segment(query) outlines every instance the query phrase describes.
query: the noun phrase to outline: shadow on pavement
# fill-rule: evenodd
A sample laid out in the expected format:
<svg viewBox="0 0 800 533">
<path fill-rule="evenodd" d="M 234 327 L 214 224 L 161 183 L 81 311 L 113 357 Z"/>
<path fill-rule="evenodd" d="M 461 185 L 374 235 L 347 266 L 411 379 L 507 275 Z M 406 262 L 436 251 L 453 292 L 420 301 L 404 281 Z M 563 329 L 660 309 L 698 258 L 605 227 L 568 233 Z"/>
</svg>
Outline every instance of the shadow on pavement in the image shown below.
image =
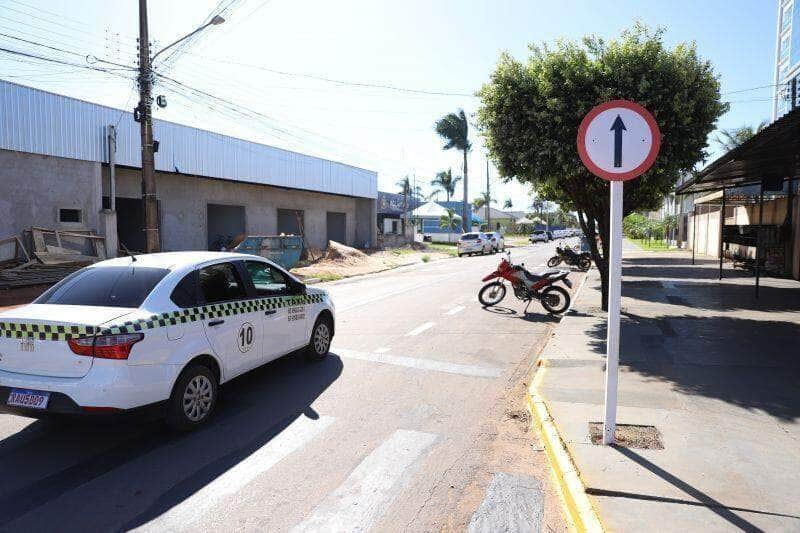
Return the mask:
<svg viewBox="0 0 800 533">
<path fill-rule="evenodd" d="M 183 501 L 264 445 L 300 416 L 319 418 L 309 405 L 342 374 L 343 363 L 334 353 L 321 362 L 309 363 L 299 354 L 292 354 L 244 375 L 223 386 L 215 418 L 206 428 L 181 436 L 170 431 L 160 422 L 120 422 L 68 424 L 64 422 L 38 421 L 0 443 L 0 471 L 4 472 L 0 493 L 0 530 L 19 518 L 13 529 L 30 524 L 57 526 L 61 530 L 116 530 L 133 528 L 144 524 Z M 77 514 L 75 505 L 86 505 L 86 501 L 74 501 L 91 481 L 91 512 Z M 136 465 L 135 480 L 126 467 L 135 461 Z"/>
<path fill-rule="evenodd" d="M 521 313 L 508 307 L 498 306 L 482 306 L 482 310 L 494 314 L 507 316 L 512 318 L 524 320 L 529 322 L 542 323 L 555 323 L 559 321 L 559 317 L 548 314 L 550 313 L 542 312 L 538 313 L 529 311 L 526 313 Z M 531 304 L 532 306 L 536 304 Z"/>
</svg>

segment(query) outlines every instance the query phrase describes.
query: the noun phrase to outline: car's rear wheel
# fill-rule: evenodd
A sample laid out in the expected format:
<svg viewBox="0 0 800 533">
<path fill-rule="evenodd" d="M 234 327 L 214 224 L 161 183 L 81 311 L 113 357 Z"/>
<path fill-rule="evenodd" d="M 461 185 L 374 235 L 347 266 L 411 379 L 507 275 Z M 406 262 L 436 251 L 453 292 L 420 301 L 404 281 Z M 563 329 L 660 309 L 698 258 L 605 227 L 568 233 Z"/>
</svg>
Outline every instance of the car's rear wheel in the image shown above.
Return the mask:
<svg viewBox="0 0 800 533">
<path fill-rule="evenodd" d="M 217 379 L 213 371 L 203 364 L 197 363 L 189 366 L 181 373 L 172 391 L 167 408 L 167 424 L 172 428 L 178 431 L 191 431 L 207 423 L 211 417 L 217 404 L 218 390 Z"/>
<path fill-rule="evenodd" d="M 327 315 L 321 315 L 316 321 L 312 331 L 310 340 L 306 350 L 307 357 L 313 360 L 317 360 L 325 358 L 329 352 L 333 334 L 333 330 L 331 320 Z"/>
</svg>

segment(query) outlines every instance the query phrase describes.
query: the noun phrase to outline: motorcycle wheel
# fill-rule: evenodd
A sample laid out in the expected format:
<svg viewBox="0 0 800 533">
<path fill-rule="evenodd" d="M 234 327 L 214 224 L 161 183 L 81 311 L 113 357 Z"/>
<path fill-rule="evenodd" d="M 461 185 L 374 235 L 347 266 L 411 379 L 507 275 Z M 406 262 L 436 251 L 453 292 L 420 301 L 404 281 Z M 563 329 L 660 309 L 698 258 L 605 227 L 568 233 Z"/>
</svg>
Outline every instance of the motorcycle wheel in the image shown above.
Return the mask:
<svg viewBox="0 0 800 533">
<path fill-rule="evenodd" d="M 542 291 L 540 298 L 542 305 L 549 313 L 557 315 L 563 313 L 569 308 L 570 302 L 570 297 L 567 291 L 561 287 L 555 286 L 550 286 Z"/>
<path fill-rule="evenodd" d="M 581 256 L 578 261 L 578 265 L 581 270 L 584 271 L 588 271 L 591 266 L 591 259 L 585 256 Z"/>
<path fill-rule="evenodd" d="M 484 286 L 480 291 L 478 297 L 481 304 L 485 307 L 497 305 L 500 301 L 502 301 L 506 294 L 506 289 L 504 284 L 500 282 L 493 282 Z"/>
<path fill-rule="evenodd" d="M 548 267 L 553 268 L 557 266 L 561 263 L 561 258 L 558 256 L 554 256 L 548 260 L 547 265 Z"/>
</svg>

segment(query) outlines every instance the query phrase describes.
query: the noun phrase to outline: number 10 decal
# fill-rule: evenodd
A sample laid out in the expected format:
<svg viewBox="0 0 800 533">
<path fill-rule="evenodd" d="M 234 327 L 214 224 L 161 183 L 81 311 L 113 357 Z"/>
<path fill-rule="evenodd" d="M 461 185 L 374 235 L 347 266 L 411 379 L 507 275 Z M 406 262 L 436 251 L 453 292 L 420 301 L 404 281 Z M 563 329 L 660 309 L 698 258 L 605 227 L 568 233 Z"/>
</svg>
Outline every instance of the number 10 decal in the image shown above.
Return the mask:
<svg viewBox="0 0 800 533">
<path fill-rule="evenodd" d="M 240 328 L 237 338 L 238 349 L 243 353 L 248 352 L 252 348 L 254 341 L 254 328 L 252 324 L 246 321 Z"/>
</svg>

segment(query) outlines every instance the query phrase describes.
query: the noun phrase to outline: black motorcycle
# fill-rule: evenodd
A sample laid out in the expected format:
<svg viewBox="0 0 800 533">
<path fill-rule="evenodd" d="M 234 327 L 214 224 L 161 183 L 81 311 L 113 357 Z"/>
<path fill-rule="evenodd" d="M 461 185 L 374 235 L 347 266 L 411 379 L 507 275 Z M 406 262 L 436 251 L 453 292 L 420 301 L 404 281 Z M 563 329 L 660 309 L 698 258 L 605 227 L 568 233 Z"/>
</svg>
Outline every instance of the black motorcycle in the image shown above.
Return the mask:
<svg viewBox="0 0 800 533">
<path fill-rule="evenodd" d="M 578 253 L 572 250 L 570 246 L 556 246 L 556 255 L 549 259 L 547 263 L 548 267 L 553 268 L 562 263 L 562 262 L 569 266 L 576 266 L 582 271 L 588 271 L 592 263 L 590 254 L 588 252 Z"/>
</svg>

